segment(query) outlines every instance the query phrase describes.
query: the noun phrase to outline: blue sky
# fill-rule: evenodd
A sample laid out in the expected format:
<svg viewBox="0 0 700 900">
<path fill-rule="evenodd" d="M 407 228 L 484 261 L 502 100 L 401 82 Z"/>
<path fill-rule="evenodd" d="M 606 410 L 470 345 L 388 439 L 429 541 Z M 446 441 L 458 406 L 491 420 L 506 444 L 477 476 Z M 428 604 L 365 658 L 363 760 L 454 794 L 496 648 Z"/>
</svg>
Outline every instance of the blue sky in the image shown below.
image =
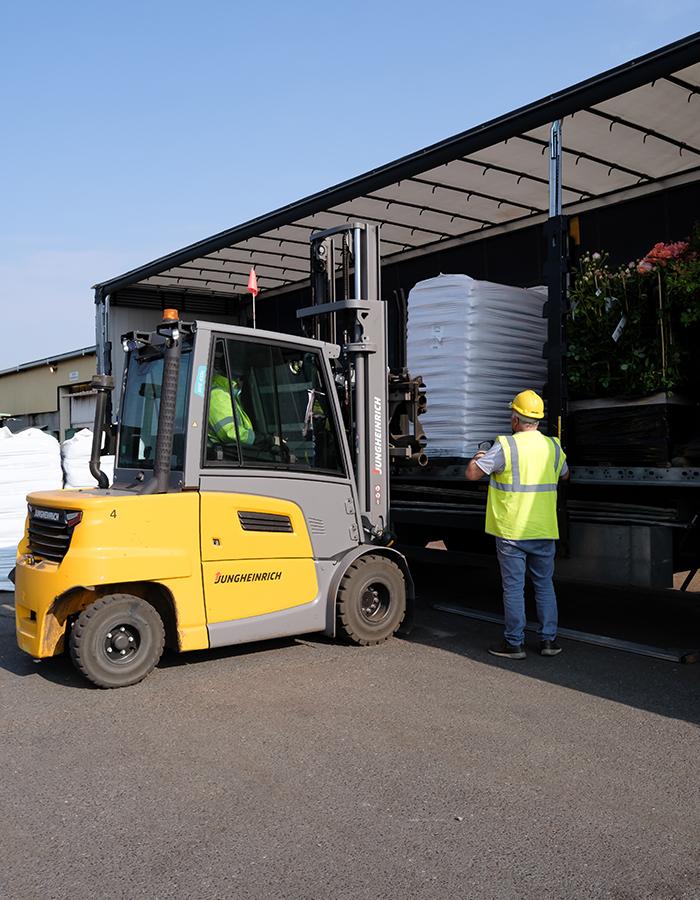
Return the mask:
<svg viewBox="0 0 700 900">
<path fill-rule="evenodd" d="M 0 299 L 5 339 L 0 344 L 0 368 L 94 343 L 91 284 L 501 114 L 700 29 L 700 0 L 614 0 L 574 5 L 537 2 L 386 2 L 316 3 L 153 0 L 25 2 L 5 5 L 0 32 L 0 90 L 4 129 L 0 194 Z"/>
</svg>

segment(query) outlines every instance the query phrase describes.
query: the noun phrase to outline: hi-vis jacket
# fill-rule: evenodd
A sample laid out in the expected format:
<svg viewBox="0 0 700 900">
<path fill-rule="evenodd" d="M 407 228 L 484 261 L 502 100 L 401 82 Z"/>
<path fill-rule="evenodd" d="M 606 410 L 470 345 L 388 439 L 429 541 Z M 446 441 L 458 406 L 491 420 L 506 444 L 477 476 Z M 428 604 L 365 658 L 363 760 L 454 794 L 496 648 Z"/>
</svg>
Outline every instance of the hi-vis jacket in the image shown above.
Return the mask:
<svg viewBox="0 0 700 900">
<path fill-rule="evenodd" d="M 505 459 L 505 467 L 502 473 L 491 473 L 487 501 L 486 532 L 495 536 L 512 540 L 555 539 L 559 538 L 556 510 L 558 481 L 566 458 L 558 439 L 544 435 L 537 431 L 523 431 L 512 435 L 498 437 Z"/>
<path fill-rule="evenodd" d="M 237 439 L 231 396 L 232 392 L 235 398 L 235 422 L 238 427 L 238 438 L 242 444 L 249 445 L 254 442 L 255 436 L 251 421 L 243 409 L 240 399 L 240 390 L 235 381 L 230 382 L 225 376 L 217 374 L 213 377 L 209 403 L 209 409 L 208 432 L 210 439 L 218 443 L 235 443 Z"/>
</svg>

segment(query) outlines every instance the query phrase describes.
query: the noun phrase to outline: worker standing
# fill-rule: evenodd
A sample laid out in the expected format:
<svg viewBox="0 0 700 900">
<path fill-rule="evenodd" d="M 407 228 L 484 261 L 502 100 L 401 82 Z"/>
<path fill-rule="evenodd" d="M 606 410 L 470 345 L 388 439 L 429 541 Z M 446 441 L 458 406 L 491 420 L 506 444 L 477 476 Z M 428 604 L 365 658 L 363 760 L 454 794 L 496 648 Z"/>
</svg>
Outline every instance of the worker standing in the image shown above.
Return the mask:
<svg viewBox="0 0 700 900">
<path fill-rule="evenodd" d="M 544 656 L 554 656 L 562 651 L 557 642 L 557 605 L 553 582 L 555 542 L 559 537 L 557 519 L 557 481 L 569 478 L 565 455 L 557 438 L 543 435 L 537 428 L 544 417 L 544 405 L 541 397 L 529 389 L 518 394 L 511 403 L 511 419 L 512 435 L 498 437 L 490 450 L 477 452 L 467 467 L 466 476 L 469 480 L 478 480 L 486 475 L 490 476 L 486 517 L 486 532 L 495 536 L 503 589 L 505 631 L 503 643 L 489 648 L 490 654 L 511 659 L 525 659 L 524 632 L 526 623 L 524 591 L 526 573 L 534 584 L 539 627 L 539 653 Z"/>
</svg>

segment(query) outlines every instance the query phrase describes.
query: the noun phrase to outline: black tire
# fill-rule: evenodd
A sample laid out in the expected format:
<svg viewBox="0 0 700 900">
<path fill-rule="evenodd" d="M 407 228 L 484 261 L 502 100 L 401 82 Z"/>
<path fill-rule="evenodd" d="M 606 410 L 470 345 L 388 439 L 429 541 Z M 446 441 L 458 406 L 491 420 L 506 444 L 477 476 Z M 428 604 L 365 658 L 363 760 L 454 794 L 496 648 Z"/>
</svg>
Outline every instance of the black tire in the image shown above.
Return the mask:
<svg viewBox="0 0 700 900">
<path fill-rule="evenodd" d="M 348 568 L 340 582 L 337 600 L 337 633 L 353 644 L 365 646 L 381 643 L 393 635 L 400 627 L 406 613 L 406 588 L 404 576 L 399 566 L 384 556 L 368 554 L 354 561 Z"/>
<path fill-rule="evenodd" d="M 136 596 L 125 594 L 112 594 L 99 599 L 83 610 L 73 625 L 69 639 L 70 656 L 75 666 L 89 681 L 102 688 L 114 688 L 127 686 L 139 682 L 149 674 L 161 657 L 164 645 L 164 626 L 159 613 L 146 601 Z"/>
</svg>

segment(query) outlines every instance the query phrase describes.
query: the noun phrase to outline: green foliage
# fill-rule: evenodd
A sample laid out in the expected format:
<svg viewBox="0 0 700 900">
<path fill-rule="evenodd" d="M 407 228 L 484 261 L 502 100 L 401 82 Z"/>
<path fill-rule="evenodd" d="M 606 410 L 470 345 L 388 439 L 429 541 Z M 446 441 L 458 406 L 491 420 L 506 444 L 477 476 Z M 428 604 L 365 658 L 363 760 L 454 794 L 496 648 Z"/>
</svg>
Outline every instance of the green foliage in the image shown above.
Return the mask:
<svg viewBox="0 0 700 900">
<path fill-rule="evenodd" d="M 684 265 L 669 269 L 665 276 L 665 284 L 668 298 L 674 309 L 678 311 L 679 320 L 682 326 L 690 326 L 700 322 L 700 303 L 698 299 L 700 295 L 700 258 L 687 261 Z"/>
<path fill-rule="evenodd" d="M 568 368 L 572 397 L 597 397 L 651 393 L 662 390 L 676 391 L 695 386 L 689 383 L 692 376 L 691 355 L 700 327 L 700 236 L 697 229 L 688 241 L 655 245 L 644 259 L 613 268 L 606 253 L 584 254 L 574 272 L 569 292 L 570 308 L 568 323 Z"/>
</svg>

